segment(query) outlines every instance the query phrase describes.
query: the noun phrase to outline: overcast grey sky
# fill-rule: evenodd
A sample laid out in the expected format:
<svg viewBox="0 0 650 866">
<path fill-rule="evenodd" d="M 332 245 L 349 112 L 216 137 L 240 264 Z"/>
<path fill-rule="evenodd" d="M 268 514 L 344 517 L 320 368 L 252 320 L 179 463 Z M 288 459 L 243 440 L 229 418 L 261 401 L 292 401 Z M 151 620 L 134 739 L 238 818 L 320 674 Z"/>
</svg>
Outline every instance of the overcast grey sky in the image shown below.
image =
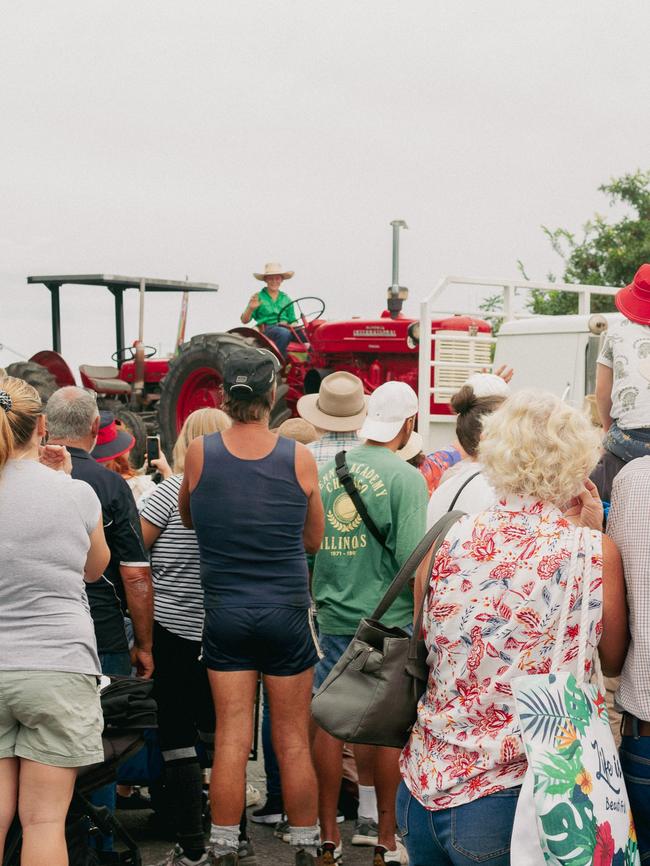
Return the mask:
<svg viewBox="0 0 650 866">
<path fill-rule="evenodd" d="M 539 228 L 541 224 L 578 228 L 593 211 L 607 206 L 597 187 L 611 176 L 650 165 L 650 74 L 647 58 L 650 6 L 646 1 L 455 0 L 234 0 L 37 2 L 10 0 L 4 3 L 0 39 L 0 177 L 0 341 L 27 355 L 50 345 L 48 292 L 25 284 L 27 273 L 115 273 L 218 282 L 218 297 L 191 299 L 188 334 L 231 327 L 255 286 L 251 273 L 273 259 L 297 271 L 290 292 L 323 296 L 331 317 L 380 312 L 390 278 L 390 219 L 405 218 L 411 229 L 403 237 L 401 282 L 412 290 L 408 312 L 444 273 L 502 277 L 516 274 L 516 259 L 524 259 L 531 277 L 542 278 L 558 264 Z M 111 300 L 101 289 L 64 289 L 63 354 L 74 363 L 106 361 L 113 348 Z M 176 331 L 179 299 L 151 296 L 146 322 L 147 341 L 170 350 Z M 127 337 L 132 339 L 137 325 L 134 296 L 127 308 Z M 0 351 L 0 365 L 15 358 Z"/>
</svg>

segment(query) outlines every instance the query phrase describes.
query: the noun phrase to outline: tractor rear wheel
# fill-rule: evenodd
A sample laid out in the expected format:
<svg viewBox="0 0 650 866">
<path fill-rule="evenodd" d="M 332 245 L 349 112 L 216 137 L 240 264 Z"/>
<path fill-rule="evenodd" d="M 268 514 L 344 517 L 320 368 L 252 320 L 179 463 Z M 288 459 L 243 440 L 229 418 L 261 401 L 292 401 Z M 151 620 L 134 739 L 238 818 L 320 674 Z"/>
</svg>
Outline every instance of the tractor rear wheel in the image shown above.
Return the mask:
<svg viewBox="0 0 650 866">
<path fill-rule="evenodd" d="M 6 375 L 22 379 L 34 387 L 38 392 L 43 404 L 45 404 L 49 398 L 59 387 L 54 376 L 43 366 L 35 362 L 29 361 L 23 362 L 15 362 L 7 366 L 6 371 Z"/>
<path fill-rule="evenodd" d="M 244 348 L 253 343 L 252 339 L 225 333 L 197 335 L 181 346 L 177 355 L 170 360 L 168 372 L 161 384 L 161 394 L 158 407 L 159 430 L 164 451 L 169 456 L 185 419 L 195 410 L 206 407 L 219 408 L 222 400 L 221 387 L 223 380 L 223 368 L 228 355 L 237 349 Z"/>
<path fill-rule="evenodd" d="M 130 464 L 136 469 L 140 469 L 145 462 L 147 430 L 144 420 L 139 414 L 130 410 L 122 408 L 117 408 L 114 414 L 124 426 L 135 437 L 135 445 L 128 455 Z"/>
</svg>

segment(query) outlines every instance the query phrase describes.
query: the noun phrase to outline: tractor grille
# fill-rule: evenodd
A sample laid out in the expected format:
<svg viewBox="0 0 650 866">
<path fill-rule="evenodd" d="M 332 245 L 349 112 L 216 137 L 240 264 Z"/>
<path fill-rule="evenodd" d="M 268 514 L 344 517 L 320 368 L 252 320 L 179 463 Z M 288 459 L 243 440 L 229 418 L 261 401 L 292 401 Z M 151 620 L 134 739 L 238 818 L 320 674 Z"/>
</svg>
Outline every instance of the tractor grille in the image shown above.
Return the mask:
<svg viewBox="0 0 650 866">
<path fill-rule="evenodd" d="M 467 332 L 439 331 L 436 334 L 433 367 L 433 392 L 435 402 L 447 402 L 462 386 L 470 375 L 485 368 L 490 370 L 492 365 L 492 340 L 485 340 L 485 334 L 481 334 L 478 338 L 468 338 Z"/>
</svg>

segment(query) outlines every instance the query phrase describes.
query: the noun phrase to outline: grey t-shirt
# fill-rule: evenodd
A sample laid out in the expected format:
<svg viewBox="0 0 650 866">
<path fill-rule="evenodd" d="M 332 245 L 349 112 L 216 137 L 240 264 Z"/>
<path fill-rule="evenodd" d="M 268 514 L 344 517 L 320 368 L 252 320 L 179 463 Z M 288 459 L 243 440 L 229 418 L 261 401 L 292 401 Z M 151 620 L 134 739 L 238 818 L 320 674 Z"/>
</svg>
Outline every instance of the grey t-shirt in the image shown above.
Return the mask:
<svg viewBox="0 0 650 866">
<path fill-rule="evenodd" d="M 88 484 L 43 466 L 33 459 L 9 460 L 0 473 L 0 670 L 52 670 L 97 675 L 100 671 L 93 626 L 83 580 L 84 567 L 90 544 L 89 536 L 99 521 L 101 509 L 97 496 Z"/>
</svg>

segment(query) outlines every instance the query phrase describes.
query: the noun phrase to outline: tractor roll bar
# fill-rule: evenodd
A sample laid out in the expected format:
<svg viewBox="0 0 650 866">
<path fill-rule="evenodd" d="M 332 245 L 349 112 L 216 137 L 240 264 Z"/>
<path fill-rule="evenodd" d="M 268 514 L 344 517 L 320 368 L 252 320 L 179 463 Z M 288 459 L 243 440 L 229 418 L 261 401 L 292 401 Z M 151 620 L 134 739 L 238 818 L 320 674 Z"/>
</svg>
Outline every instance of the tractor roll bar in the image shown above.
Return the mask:
<svg viewBox="0 0 650 866">
<path fill-rule="evenodd" d="M 97 274 L 99 275 L 67 275 L 27 276 L 28 284 L 44 284 L 51 293 L 52 349 L 60 354 L 61 346 L 60 287 L 65 284 L 96 286 L 106 288 L 113 294 L 115 301 L 115 316 L 116 348 L 118 352 L 124 349 L 124 329 L 123 294 L 126 289 L 138 289 L 142 295 L 146 292 L 218 292 L 219 286 L 215 284 L 141 277 L 129 277 Z M 143 306 L 141 302 L 140 320 L 143 314 Z M 142 330 L 142 322 L 140 321 L 140 333 Z"/>
</svg>

